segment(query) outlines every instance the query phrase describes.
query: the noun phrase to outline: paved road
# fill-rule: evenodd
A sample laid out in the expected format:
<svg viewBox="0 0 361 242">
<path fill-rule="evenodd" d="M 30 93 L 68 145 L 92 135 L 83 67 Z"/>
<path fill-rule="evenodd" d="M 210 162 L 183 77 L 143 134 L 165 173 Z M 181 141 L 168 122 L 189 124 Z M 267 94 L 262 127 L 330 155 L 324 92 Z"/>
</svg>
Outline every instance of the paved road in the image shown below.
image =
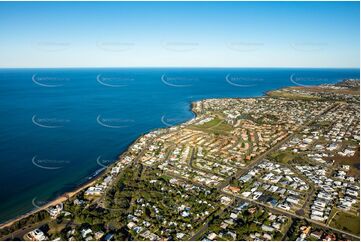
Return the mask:
<svg viewBox="0 0 361 242">
<path fill-rule="evenodd" d="M 295 218 L 307 220 L 310 223 L 315 224 L 321 227 L 335 231 L 349 236 L 358 240 L 360 240 L 360 237 L 356 235 L 347 232 L 330 226 L 320 222 L 312 220 L 306 217 L 295 214 L 279 208 L 250 199 L 246 198 L 236 195 L 226 192 L 223 191 L 221 192 L 227 195 L 231 195 L 234 196 L 243 201 L 267 208 L 269 210 L 278 213 Z"/>
<path fill-rule="evenodd" d="M 31 231 L 44 225 L 48 223 L 49 221 L 50 220 L 46 220 L 33 224 L 29 225 L 10 234 L 1 238 L 0 239 L 1 241 L 10 240 L 25 239 L 24 236 Z"/>
<path fill-rule="evenodd" d="M 319 117 L 335 108 L 339 105 L 335 104 L 325 110 L 318 115 L 313 119 L 307 122 L 301 126 L 291 134 L 276 144 L 271 148 L 262 154 L 257 157 L 248 165 L 246 169 L 243 169 L 234 175 L 237 179 L 238 178 L 249 171 L 249 170 L 257 165 L 265 158 L 270 154 L 278 149 L 284 144 L 289 141 L 294 137 L 301 131 L 306 127 L 319 118 Z M 218 188 L 222 189 L 230 183 L 231 177 L 228 177 L 224 182 L 220 184 Z"/>
<path fill-rule="evenodd" d="M 330 226 L 320 222 L 312 220 L 304 216 L 301 216 L 294 213 L 288 212 L 282 209 L 278 208 L 256 201 L 232 194 L 233 193 L 224 192 L 223 189 L 225 187 L 230 183 L 231 177 L 229 177 L 216 188 L 222 192 L 222 193 L 236 197 L 241 200 L 267 208 L 272 211 L 286 215 L 294 218 L 303 219 L 313 224 L 315 224 L 321 227 L 335 231 L 349 236 L 358 240 L 360 240 L 360 237 L 356 235 L 347 232 Z M 301 131 L 324 114 L 333 110 L 337 108 L 338 104 L 334 104 L 322 112 L 313 119 L 301 126 L 294 132 L 265 152 L 259 156 L 254 159 L 251 164 L 248 165 L 246 169 L 241 170 L 233 176 L 237 178 L 247 173 L 251 169 L 256 166 L 266 158 L 270 154 L 275 151 L 279 148 L 284 144 L 289 141 L 294 137 Z M 205 232 L 208 225 L 208 221 L 199 230 L 196 234 L 198 237 L 201 232 Z M 310 193 L 306 200 L 309 200 L 312 193 Z M 198 238 L 193 236 L 192 238 Z"/>
<path fill-rule="evenodd" d="M 294 218 L 303 219 L 313 224 L 315 224 L 321 227 L 335 231 L 349 236 L 358 240 L 360 239 L 360 237 L 344 231 L 331 227 L 328 225 L 310 219 L 306 217 L 295 214 L 257 201 L 249 199 L 227 192 L 222 189 L 228 185 L 232 177 L 228 177 L 225 181 L 220 184 L 217 188 L 221 193 L 232 196 L 235 199 L 241 200 L 267 208 L 268 210 Z M 242 169 L 237 172 L 234 177 L 238 178 L 249 171 L 249 170 L 257 165 L 262 161 L 270 154 L 279 148 L 284 144 L 290 140 L 302 130 L 319 117 L 324 114 L 336 108 L 337 104 L 332 106 L 318 115 L 318 116 L 301 126 L 294 132 L 265 152 L 257 157 L 248 165 L 246 169 Z M 191 240 L 197 239 L 203 234 L 207 231 L 210 216 L 207 220 L 204 224 L 190 239 Z M 139 159 L 144 153 L 151 142 L 147 142 L 146 146 L 139 155 L 135 158 L 135 163 L 138 163 Z M 217 211 L 215 211 L 216 215 L 221 215 L 228 206 L 227 207 Z M 168 174 L 177 178 L 190 181 L 167 171 Z M 192 150 L 191 158 L 189 164 L 192 168 L 192 162 L 194 154 L 194 150 Z M 200 186 L 204 186 L 203 184 L 195 183 L 197 182 L 189 181 Z"/>
</svg>

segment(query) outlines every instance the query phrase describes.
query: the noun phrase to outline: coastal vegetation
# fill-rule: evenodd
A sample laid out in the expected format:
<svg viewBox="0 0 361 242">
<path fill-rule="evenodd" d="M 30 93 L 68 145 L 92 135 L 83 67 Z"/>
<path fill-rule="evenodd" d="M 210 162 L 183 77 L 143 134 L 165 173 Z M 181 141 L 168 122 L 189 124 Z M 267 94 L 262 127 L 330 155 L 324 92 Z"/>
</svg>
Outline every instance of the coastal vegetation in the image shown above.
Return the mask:
<svg viewBox="0 0 361 242">
<path fill-rule="evenodd" d="M 9 239 L 12 234 L 21 239 L 58 240 L 191 240 L 197 239 L 218 240 L 273 240 L 356 239 L 359 233 L 355 226 L 344 221 L 357 221 L 359 205 L 358 177 L 352 175 L 349 163 L 341 163 L 342 159 L 349 160 L 359 155 L 359 116 L 358 105 L 353 102 L 339 102 L 340 99 L 355 100 L 348 95 L 338 94 L 333 101 L 321 101 L 266 97 L 243 99 L 213 99 L 197 102 L 192 105 L 197 117 L 184 124 L 167 129 L 156 130 L 139 137 L 117 161 L 106 169 L 100 176 L 62 203 L 37 212 L 15 222 L 0 231 L 2 238 Z M 311 91 L 307 95 L 324 97 L 323 93 Z M 296 93 L 306 91 L 296 88 Z M 327 92 L 326 98 L 331 98 Z"/>
</svg>

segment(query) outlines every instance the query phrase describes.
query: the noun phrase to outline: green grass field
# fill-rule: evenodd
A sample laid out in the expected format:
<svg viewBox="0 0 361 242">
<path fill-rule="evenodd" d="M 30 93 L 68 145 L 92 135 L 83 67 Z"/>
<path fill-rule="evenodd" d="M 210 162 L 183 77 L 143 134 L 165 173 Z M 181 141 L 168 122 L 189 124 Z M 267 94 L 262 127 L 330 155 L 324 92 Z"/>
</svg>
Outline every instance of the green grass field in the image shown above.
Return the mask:
<svg viewBox="0 0 361 242">
<path fill-rule="evenodd" d="M 271 91 L 266 94 L 269 96 L 275 98 L 284 98 L 288 99 L 303 100 L 320 100 L 321 98 L 319 97 L 308 95 L 303 94 L 303 95 L 295 93 L 291 93 L 286 91 L 281 90 L 277 90 L 275 91 Z"/>
<path fill-rule="evenodd" d="M 284 163 L 288 163 L 288 162 L 293 160 L 296 156 L 297 155 L 295 155 L 290 151 L 277 151 L 279 152 L 275 152 L 271 154 L 271 157 L 275 159 L 277 162 Z"/>
<path fill-rule="evenodd" d="M 217 125 L 221 122 L 222 122 L 222 120 L 218 118 L 214 118 L 214 119 L 201 125 L 197 125 L 197 127 L 203 129 L 207 129 Z"/>
<path fill-rule="evenodd" d="M 224 134 L 232 130 L 233 128 L 231 125 L 227 124 L 224 120 L 217 117 L 212 120 L 208 122 L 201 125 L 193 125 L 192 128 L 199 130 L 206 131 L 204 132 L 209 132 L 217 134 Z"/>
<path fill-rule="evenodd" d="M 330 226 L 332 226 L 349 232 L 354 234 L 359 235 L 360 233 L 360 217 L 355 215 L 347 214 L 349 213 L 339 212 L 333 219 L 330 224 Z"/>
</svg>

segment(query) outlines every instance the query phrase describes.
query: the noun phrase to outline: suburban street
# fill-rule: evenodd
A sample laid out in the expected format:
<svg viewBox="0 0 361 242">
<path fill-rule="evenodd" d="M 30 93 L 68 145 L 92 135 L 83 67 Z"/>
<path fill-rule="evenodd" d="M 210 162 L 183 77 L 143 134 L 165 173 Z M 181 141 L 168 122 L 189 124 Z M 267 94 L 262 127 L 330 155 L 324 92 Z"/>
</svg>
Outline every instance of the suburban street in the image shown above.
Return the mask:
<svg viewBox="0 0 361 242">
<path fill-rule="evenodd" d="M 229 183 L 232 177 L 228 177 L 225 181 L 220 184 L 217 188 L 219 191 L 226 195 L 230 195 L 236 198 L 249 203 L 264 207 L 276 213 L 285 215 L 289 216 L 293 218 L 303 219 L 318 226 L 328 229 L 334 230 L 334 231 L 345 234 L 349 236 L 358 240 L 360 239 L 360 237 L 342 230 L 332 227 L 324 223 L 312 220 L 305 216 L 301 216 L 294 213 L 288 212 L 282 209 L 271 206 L 251 199 L 245 198 L 223 190 Z M 242 169 L 233 176 L 237 179 L 248 172 L 254 167 L 261 163 L 267 156 L 278 149 L 284 144 L 289 141 L 297 135 L 298 135 L 300 131 L 316 120 L 320 116 L 337 108 L 338 104 L 335 104 L 322 112 L 318 116 L 301 126 L 294 132 L 262 154 L 257 157 L 244 169 Z M 208 222 L 206 222 L 195 234 L 191 239 L 192 241 L 202 235 L 206 230 L 208 226 Z M 303 210 L 307 206 L 311 197 L 315 190 L 311 189 L 308 194 L 306 201 L 303 206 Z"/>
</svg>

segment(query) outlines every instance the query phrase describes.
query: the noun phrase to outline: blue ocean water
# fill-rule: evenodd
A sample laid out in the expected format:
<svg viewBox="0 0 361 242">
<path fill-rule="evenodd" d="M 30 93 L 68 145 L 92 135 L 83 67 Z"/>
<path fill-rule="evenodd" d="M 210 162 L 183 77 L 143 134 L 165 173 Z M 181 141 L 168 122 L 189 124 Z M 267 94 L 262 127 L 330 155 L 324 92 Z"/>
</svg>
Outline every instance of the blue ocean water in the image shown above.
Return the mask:
<svg viewBox="0 0 361 242">
<path fill-rule="evenodd" d="M 286 86 L 303 85 L 315 85 L 323 83 L 334 83 L 345 78 L 359 78 L 360 74 L 359 69 L 277 69 L 255 68 L 240 69 L 222 68 L 169 68 L 147 69 L 143 68 L 117 69 L 93 69 L 0 69 L 0 109 L 1 113 L 0 126 L 0 223 L 27 212 L 64 193 L 73 189 L 83 183 L 98 170 L 112 162 L 140 135 L 154 129 L 183 122 L 194 117 L 189 107 L 192 101 L 208 98 L 235 97 L 249 97 L 262 96 L 264 92 Z"/>
</svg>

